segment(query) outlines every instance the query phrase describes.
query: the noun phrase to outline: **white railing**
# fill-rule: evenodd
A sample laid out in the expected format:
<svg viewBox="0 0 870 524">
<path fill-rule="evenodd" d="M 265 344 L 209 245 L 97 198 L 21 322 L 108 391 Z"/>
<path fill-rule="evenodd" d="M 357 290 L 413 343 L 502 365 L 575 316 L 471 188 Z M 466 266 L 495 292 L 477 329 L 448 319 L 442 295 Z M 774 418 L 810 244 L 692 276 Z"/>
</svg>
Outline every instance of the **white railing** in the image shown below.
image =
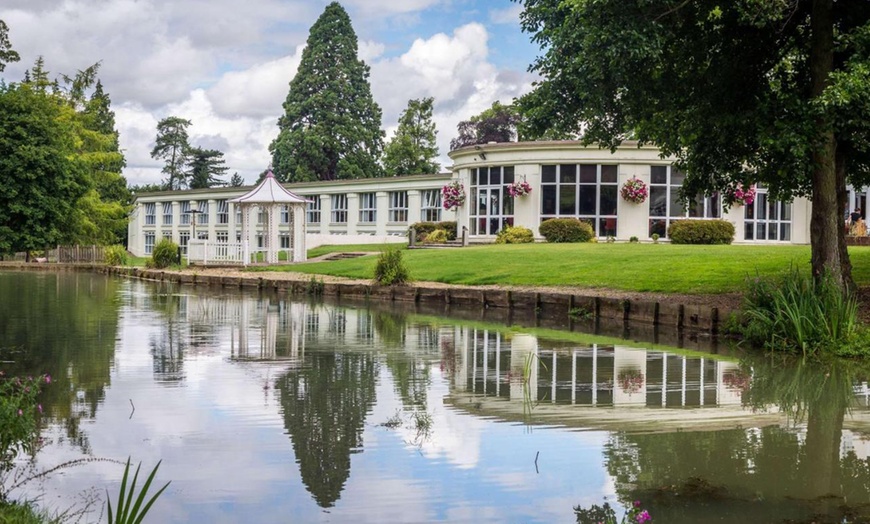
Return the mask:
<svg viewBox="0 0 870 524">
<path fill-rule="evenodd" d="M 205 264 L 215 263 L 222 264 L 245 264 L 244 243 L 234 243 L 212 242 L 205 240 L 195 240 L 193 239 L 188 242 L 188 263 Z"/>
</svg>

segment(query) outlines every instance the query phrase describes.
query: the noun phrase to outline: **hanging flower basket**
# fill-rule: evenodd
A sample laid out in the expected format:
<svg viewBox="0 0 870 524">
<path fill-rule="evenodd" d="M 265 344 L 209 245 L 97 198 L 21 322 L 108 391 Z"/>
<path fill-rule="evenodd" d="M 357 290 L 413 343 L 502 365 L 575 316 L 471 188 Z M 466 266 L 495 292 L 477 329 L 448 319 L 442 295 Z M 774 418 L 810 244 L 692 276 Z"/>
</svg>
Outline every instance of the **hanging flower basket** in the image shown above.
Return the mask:
<svg viewBox="0 0 870 524">
<path fill-rule="evenodd" d="M 442 187 L 442 205 L 445 210 L 452 210 L 462 206 L 465 202 L 466 197 L 464 187 L 464 185 L 458 181 L 454 181 Z"/>
<path fill-rule="evenodd" d="M 513 198 L 521 197 L 530 194 L 532 190 L 532 188 L 529 183 L 525 181 L 516 181 L 506 186 L 508 194 Z"/>
<path fill-rule="evenodd" d="M 621 196 L 625 201 L 637 204 L 644 203 L 649 194 L 647 186 L 643 181 L 635 177 L 633 177 L 624 183 L 621 189 Z"/>
<path fill-rule="evenodd" d="M 633 368 L 625 369 L 618 373 L 617 381 L 624 393 L 631 394 L 636 393 L 640 391 L 644 384 L 644 376 L 639 369 Z"/>
<path fill-rule="evenodd" d="M 753 185 L 746 189 L 744 189 L 740 183 L 733 185 L 726 190 L 726 198 L 736 205 L 744 205 L 748 206 L 753 204 L 756 196 L 756 191 Z"/>
</svg>

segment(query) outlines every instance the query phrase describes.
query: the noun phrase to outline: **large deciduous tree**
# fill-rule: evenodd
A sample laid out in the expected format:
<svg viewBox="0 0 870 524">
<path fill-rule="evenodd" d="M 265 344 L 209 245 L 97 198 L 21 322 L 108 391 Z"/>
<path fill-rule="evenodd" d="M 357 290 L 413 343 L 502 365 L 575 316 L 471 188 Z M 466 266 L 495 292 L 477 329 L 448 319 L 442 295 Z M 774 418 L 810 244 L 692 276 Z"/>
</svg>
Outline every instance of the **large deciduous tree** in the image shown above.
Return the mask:
<svg viewBox="0 0 870 524">
<path fill-rule="evenodd" d="M 154 147 L 151 152 L 151 158 L 164 160 L 165 164 L 162 172 L 167 176 L 166 183 L 168 189 L 173 190 L 183 189 L 186 185 L 185 178 L 185 169 L 189 160 L 190 144 L 189 146 L 187 129 L 192 121 L 174 116 L 170 116 L 159 121 L 157 128 L 157 135 Z"/>
<path fill-rule="evenodd" d="M 69 118 L 70 109 L 50 95 L 36 91 L 29 85 L 18 85 L 0 89 L 0 185 L 3 189 L 0 193 L 0 253 L 37 250 L 56 244 L 69 237 L 77 204 L 88 189 L 88 168 L 78 152 L 79 140 L 74 119 Z"/>
<path fill-rule="evenodd" d="M 369 67 L 358 58 L 358 43 L 348 15 L 340 4 L 332 2 L 311 28 L 298 70 L 290 85 L 289 93 L 283 105 L 285 113 L 279 120 L 279 134 L 269 147 L 273 157 L 273 170 L 276 178 L 283 182 L 367 178 L 381 175 L 381 169 L 378 163 L 383 147 L 383 133 L 381 129 L 381 109 L 373 100 L 369 83 Z"/>
<path fill-rule="evenodd" d="M 437 132 L 433 120 L 433 105 L 435 100 L 431 97 L 421 99 L 412 99 L 408 101 L 408 106 L 402 113 L 399 119 L 399 126 L 394 136 L 386 145 L 384 151 L 384 168 L 387 175 L 432 174 L 439 172 L 440 166 L 435 160 L 438 155 L 438 149 L 436 143 L 436 136 Z"/>
<path fill-rule="evenodd" d="M 530 130 L 540 133 L 581 134 L 586 142 L 613 147 L 629 137 L 660 146 L 663 155 L 673 155 L 689 175 L 683 189 L 684 197 L 721 190 L 737 184 L 766 183 L 774 199 L 808 196 L 813 200 L 811 222 L 812 268 L 815 275 L 828 271 L 845 287 L 851 283 L 851 270 L 842 226 L 847 177 L 859 185 L 870 179 L 869 135 L 870 131 L 870 3 L 827 0 L 659 0 L 523 0 L 522 25 L 545 50 L 531 67 L 544 78 L 519 104 Z"/>
<path fill-rule="evenodd" d="M 460 122 L 457 126 L 458 136 L 451 140 L 451 151 L 464 147 L 492 142 L 510 142 L 518 139 L 517 128 L 521 121 L 519 113 L 513 105 L 505 105 L 496 100 L 492 106 L 469 120 Z"/>
</svg>

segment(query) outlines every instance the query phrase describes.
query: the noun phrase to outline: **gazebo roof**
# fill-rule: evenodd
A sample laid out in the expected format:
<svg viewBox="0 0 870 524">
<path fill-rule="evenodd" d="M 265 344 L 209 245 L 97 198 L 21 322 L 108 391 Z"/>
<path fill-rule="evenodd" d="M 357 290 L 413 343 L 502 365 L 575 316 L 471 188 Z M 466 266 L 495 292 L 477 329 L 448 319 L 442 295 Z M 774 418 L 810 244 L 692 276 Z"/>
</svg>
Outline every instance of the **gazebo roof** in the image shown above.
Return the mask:
<svg viewBox="0 0 870 524">
<path fill-rule="evenodd" d="M 234 203 L 265 204 L 263 203 L 289 204 L 294 204 L 307 203 L 308 200 L 289 191 L 282 186 L 275 178 L 271 170 L 269 170 L 261 183 L 247 193 L 239 197 L 229 200 L 229 202 Z"/>
</svg>

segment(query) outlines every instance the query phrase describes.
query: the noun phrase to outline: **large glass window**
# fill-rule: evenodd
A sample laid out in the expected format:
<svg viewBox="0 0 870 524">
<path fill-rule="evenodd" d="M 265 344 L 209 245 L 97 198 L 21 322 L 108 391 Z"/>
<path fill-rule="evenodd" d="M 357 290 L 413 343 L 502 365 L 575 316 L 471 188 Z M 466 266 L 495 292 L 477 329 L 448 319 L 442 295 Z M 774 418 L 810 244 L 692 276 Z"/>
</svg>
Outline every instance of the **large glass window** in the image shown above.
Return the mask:
<svg viewBox="0 0 870 524">
<path fill-rule="evenodd" d="M 377 212 L 376 203 L 376 193 L 361 193 L 359 196 L 359 223 L 372 223 L 376 222 L 376 216 Z"/>
<path fill-rule="evenodd" d="M 542 221 L 553 218 L 576 218 L 589 222 L 598 236 L 615 236 L 617 223 L 617 198 L 618 192 L 617 179 L 618 165 L 580 164 L 542 165 L 542 187 L 541 191 L 542 205 Z"/>
<path fill-rule="evenodd" d="M 791 230 L 792 208 L 791 204 L 770 199 L 765 187 L 759 185 L 756 189 L 756 196 L 753 204 L 745 206 L 744 217 L 744 239 L 759 241 L 791 241 Z"/>
<path fill-rule="evenodd" d="M 288 205 L 282 205 L 280 209 L 280 224 L 285 224 L 285 225 L 290 223 L 290 209 Z"/>
<path fill-rule="evenodd" d="M 347 198 L 346 194 L 338 194 L 336 195 L 331 195 L 331 223 L 347 223 Z"/>
<path fill-rule="evenodd" d="M 229 203 L 225 200 L 219 200 L 217 203 L 217 224 L 229 224 Z"/>
<path fill-rule="evenodd" d="M 514 182 L 514 166 L 495 166 L 472 169 L 471 173 L 470 204 L 470 235 L 495 235 L 506 226 L 513 225 L 513 199 L 508 194 L 505 186 Z"/>
<path fill-rule="evenodd" d="M 144 234 L 144 244 L 145 254 L 150 255 L 153 251 L 155 243 L 155 234 L 152 230 Z"/>
<path fill-rule="evenodd" d="M 162 225 L 172 225 L 173 221 L 172 204 L 171 202 L 166 202 L 162 204 Z"/>
<path fill-rule="evenodd" d="M 204 200 L 198 201 L 198 214 L 197 223 L 201 225 L 207 225 L 209 222 L 209 206 L 208 201 Z"/>
<path fill-rule="evenodd" d="M 441 191 L 436 189 L 437 190 L 425 190 L 421 192 L 421 221 L 428 222 L 439 222 L 441 218 L 442 201 L 441 200 Z"/>
<path fill-rule="evenodd" d="M 156 203 L 145 203 L 145 225 L 156 225 Z"/>
<path fill-rule="evenodd" d="M 187 249 L 190 238 L 190 231 L 179 231 L 179 245 L 181 249 L 182 254 L 187 255 Z"/>
<path fill-rule="evenodd" d="M 682 219 L 691 218 L 717 219 L 722 217 L 722 205 L 719 193 L 708 196 L 698 196 L 687 204 L 679 202 L 679 190 L 686 178 L 685 174 L 670 166 L 651 166 L 649 191 L 650 211 L 649 228 L 648 232 L 650 236 L 657 234 L 664 239 L 667 235 L 667 230 L 671 222 Z"/>
<path fill-rule="evenodd" d="M 181 202 L 180 213 L 180 225 L 190 225 L 191 221 L 190 208 L 191 210 L 190 203 L 191 202 L 185 201 Z"/>
<path fill-rule="evenodd" d="M 408 195 L 406 191 L 389 192 L 389 214 L 388 218 L 389 222 L 407 222 L 408 218 Z"/>
<path fill-rule="evenodd" d="M 307 197 L 308 201 L 307 206 L 307 222 L 313 224 L 319 224 L 321 221 L 321 201 L 319 195 L 313 195 Z"/>
</svg>

